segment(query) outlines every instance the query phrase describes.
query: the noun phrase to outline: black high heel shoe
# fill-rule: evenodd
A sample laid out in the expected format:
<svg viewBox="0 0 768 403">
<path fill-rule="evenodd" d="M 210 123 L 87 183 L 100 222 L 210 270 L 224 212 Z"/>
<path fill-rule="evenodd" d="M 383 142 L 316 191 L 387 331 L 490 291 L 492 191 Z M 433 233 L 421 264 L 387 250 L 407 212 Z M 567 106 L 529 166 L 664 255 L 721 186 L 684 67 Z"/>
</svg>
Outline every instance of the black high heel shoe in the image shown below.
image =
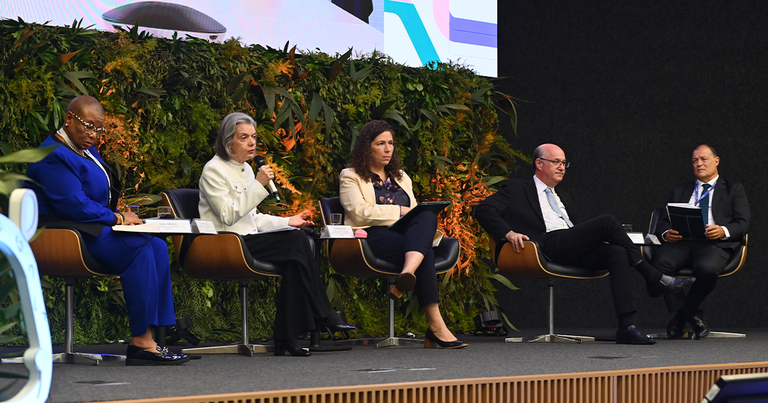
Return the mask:
<svg viewBox="0 0 768 403">
<path fill-rule="evenodd" d="M 403 291 L 399 289 L 396 285 L 392 285 L 390 289 L 387 294 L 388 297 L 393 300 L 397 300 L 401 298 L 403 294 Z"/>
<path fill-rule="evenodd" d="M 412 273 L 405 273 L 401 273 L 397 278 L 394 284 L 398 287 L 399 290 L 404 291 L 411 291 L 415 288 L 416 276 Z"/>
<path fill-rule="evenodd" d="M 333 332 L 344 332 L 356 329 L 357 326 L 346 323 L 341 317 L 336 310 L 331 310 L 329 314 L 325 317 L 320 319 L 316 319 L 316 325 L 318 329 L 327 329 Z"/>
<path fill-rule="evenodd" d="M 401 298 L 404 292 L 411 291 L 415 288 L 416 278 L 413 273 L 401 273 L 397 278 L 387 294 L 390 299 L 396 300 Z"/>
<path fill-rule="evenodd" d="M 301 347 L 296 339 L 290 340 L 274 340 L 274 356 L 284 356 L 287 351 L 292 356 L 306 357 L 311 356 L 311 354 L 308 349 Z"/>
<path fill-rule="evenodd" d="M 425 337 L 424 348 L 435 348 L 438 346 L 445 349 L 453 349 L 462 348 L 468 346 L 468 343 L 459 340 L 447 342 L 441 340 L 434 334 L 432 330 L 428 328 Z"/>
</svg>

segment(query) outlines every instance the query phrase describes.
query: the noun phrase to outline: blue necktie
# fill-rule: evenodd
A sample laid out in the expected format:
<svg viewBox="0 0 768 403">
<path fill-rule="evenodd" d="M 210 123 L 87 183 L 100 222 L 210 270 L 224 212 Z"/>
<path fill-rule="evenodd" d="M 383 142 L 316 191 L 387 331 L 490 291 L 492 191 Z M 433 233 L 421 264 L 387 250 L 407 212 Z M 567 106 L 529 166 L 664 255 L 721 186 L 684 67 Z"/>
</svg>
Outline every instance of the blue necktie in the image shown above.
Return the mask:
<svg viewBox="0 0 768 403">
<path fill-rule="evenodd" d="M 709 211 L 709 200 L 710 195 L 708 193 L 702 197 L 699 202 L 699 206 L 700 206 L 705 228 L 709 221 L 708 219 Z M 702 194 L 704 194 L 712 185 L 705 183 L 702 186 Z"/>
<path fill-rule="evenodd" d="M 552 188 L 548 187 L 544 190 L 547 196 L 547 199 L 550 205 L 555 212 L 560 215 L 560 216 L 566 223 L 569 228 L 573 227 L 573 224 L 564 213 L 560 208 L 555 197 L 553 193 Z"/>
</svg>

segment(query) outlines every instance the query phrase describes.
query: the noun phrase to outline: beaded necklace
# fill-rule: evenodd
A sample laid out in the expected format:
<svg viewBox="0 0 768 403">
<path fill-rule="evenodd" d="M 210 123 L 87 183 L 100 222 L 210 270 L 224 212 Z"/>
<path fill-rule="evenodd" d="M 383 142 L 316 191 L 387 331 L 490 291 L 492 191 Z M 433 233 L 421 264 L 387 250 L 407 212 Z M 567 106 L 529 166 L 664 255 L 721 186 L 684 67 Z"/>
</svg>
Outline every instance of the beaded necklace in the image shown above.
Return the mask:
<svg viewBox="0 0 768 403">
<path fill-rule="evenodd" d="M 64 139 L 66 145 L 73 151 L 80 156 L 90 160 L 96 164 L 101 170 L 104 173 L 108 183 L 108 187 L 112 186 L 111 179 L 104 166 L 95 159 L 88 150 L 80 150 L 75 147 L 62 127 L 57 133 Z M 111 203 L 112 195 L 108 190 L 108 203 L 112 204 Z"/>
<path fill-rule="evenodd" d="M 63 127 L 56 133 L 58 133 L 60 137 L 64 140 L 66 145 L 73 151 L 79 155 L 84 157 L 84 152 L 83 150 L 79 150 L 70 139 L 63 128 Z"/>
</svg>

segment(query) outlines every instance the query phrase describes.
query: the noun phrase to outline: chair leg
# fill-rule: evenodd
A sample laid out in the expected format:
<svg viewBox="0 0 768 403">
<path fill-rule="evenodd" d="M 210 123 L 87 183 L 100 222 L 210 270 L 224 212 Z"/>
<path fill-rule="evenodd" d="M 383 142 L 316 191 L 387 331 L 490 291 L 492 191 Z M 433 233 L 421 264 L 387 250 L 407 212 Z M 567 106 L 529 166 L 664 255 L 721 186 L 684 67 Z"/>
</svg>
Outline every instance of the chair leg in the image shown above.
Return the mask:
<svg viewBox="0 0 768 403">
<path fill-rule="evenodd" d="M 549 290 L 549 306 L 548 321 L 549 333 L 533 337 L 512 337 L 504 339 L 507 342 L 557 342 L 580 343 L 584 341 L 595 341 L 594 337 L 589 336 L 567 335 L 554 334 L 554 284 L 553 280 L 549 280 L 548 288 Z"/>
<path fill-rule="evenodd" d="M 421 344 L 425 341 L 422 339 L 395 337 L 395 329 L 394 325 L 395 311 L 395 302 L 392 298 L 388 298 L 389 302 L 389 311 L 388 320 L 389 330 L 388 337 L 376 344 L 377 348 L 384 347 L 395 346 L 399 346 L 405 344 Z"/>
<path fill-rule="evenodd" d="M 83 353 L 78 353 L 74 351 L 74 339 L 73 335 L 74 331 L 74 314 L 73 310 L 74 300 L 73 296 L 74 290 L 74 280 L 70 278 L 65 278 L 65 349 L 64 353 L 54 353 L 52 359 L 54 363 L 67 363 L 72 364 L 81 363 L 86 364 L 99 365 L 100 361 L 124 361 L 126 356 L 118 355 L 107 355 Z"/>
<path fill-rule="evenodd" d="M 266 353 L 272 349 L 264 345 L 249 343 L 248 316 L 248 282 L 244 280 L 240 282 L 241 320 L 241 339 L 239 344 L 219 346 L 199 347 L 183 349 L 181 353 L 190 354 L 239 354 L 249 356 L 253 356 L 254 353 Z"/>
<path fill-rule="evenodd" d="M 73 312 L 73 280 L 65 277 L 65 351 L 62 353 L 56 353 L 52 354 L 52 363 L 83 364 L 99 365 L 100 361 L 124 361 L 126 356 L 118 355 L 107 355 L 83 353 L 74 352 L 74 346 L 73 333 L 74 329 Z M 0 360 L 4 364 L 23 364 L 23 357 L 14 357 Z"/>
</svg>

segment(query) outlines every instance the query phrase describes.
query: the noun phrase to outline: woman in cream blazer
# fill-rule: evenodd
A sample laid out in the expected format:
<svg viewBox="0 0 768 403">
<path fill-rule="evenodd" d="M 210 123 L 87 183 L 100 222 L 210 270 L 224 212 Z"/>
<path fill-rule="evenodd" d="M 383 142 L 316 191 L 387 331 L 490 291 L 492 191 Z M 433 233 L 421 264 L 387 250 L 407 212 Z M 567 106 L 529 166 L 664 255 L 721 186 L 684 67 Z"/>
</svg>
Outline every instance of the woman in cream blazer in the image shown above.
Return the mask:
<svg viewBox="0 0 768 403">
<path fill-rule="evenodd" d="M 223 118 L 215 144 L 216 155 L 205 165 L 199 182 L 200 188 L 199 210 L 201 218 L 212 221 L 217 231 L 229 231 L 241 234 L 253 258 L 269 262 L 280 268 L 282 279 L 276 303 L 277 309 L 274 326 L 275 354 L 281 356 L 287 352 L 294 356 L 310 356 L 309 351 L 298 346 L 298 337 L 320 326 L 337 331 L 350 330 L 355 328 L 342 320 L 330 304 L 319 271 L 319 266 L 307 238 L 302 231 L 287 230 L 261 234 L 266 231 L 287 227 L 303 228 L 314 224 L 303 218 L 307 211 L 291 217 L 281 217 L 258 213 L 257 207 L 270 193 L 263 187 L 275 176 L 269 166 L 263 165 L 256 176 L 247 161 L 254 158 L 256 143 L 256 124 L 247 114 L 233 113 Z"/>
<path fill-rule="evenodd" d="M 340 177 L 340 200 L 345 212 L 345 223 L 354 227 L 365 228 L 368 233 L 367 241 L 377 258 L 403 266 L 402 271 L 389 293 L 391 298 L 399 298 L 403 291 L 414 291 L 429 321 L 429 327 L 426 334 L 425 347 L 461 348 L 468 344 L 456 339 L 447 327 L 439 311 L 439 299 L 432 242 L 437 230 L 437 218 L 432 212 L 424 212 L 415 217 L 403 234 L 386 228 L 418 204 L 412 190 L 412 181 L 400 168 L 400 163 L 394 143 L 393 128 L 384 121 L 370 121 L 361 129 L 353 150 L 349 168 L 342 170 Z"/>
</svg>

